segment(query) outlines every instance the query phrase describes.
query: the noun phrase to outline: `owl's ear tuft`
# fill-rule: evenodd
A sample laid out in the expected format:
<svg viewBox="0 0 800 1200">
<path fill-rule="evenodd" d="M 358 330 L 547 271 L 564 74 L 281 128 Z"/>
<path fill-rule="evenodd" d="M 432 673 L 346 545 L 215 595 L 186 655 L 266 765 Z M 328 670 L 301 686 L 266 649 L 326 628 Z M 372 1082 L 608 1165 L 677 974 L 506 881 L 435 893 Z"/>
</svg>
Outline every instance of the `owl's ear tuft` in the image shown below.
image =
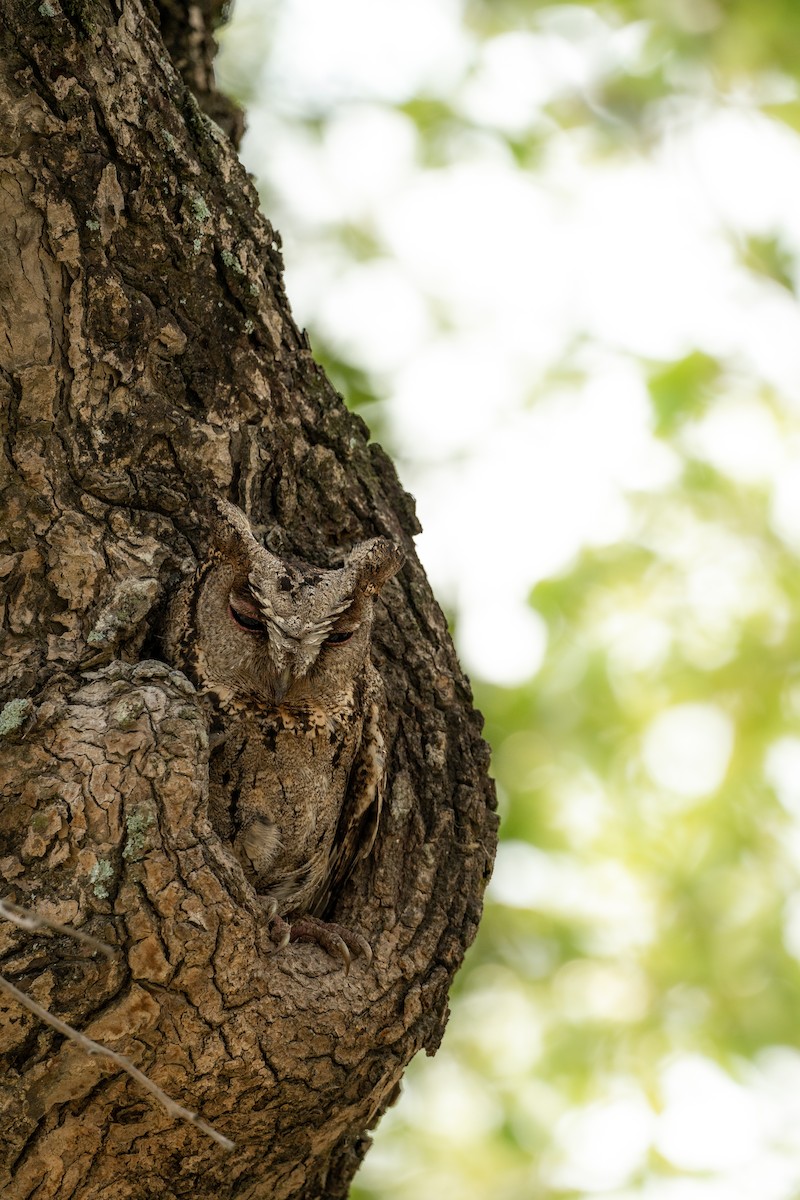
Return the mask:
<svg viewBox="0 0 800 1200">
<path fill-rule="evenodd" d="M 227 557 L 250 562 L 260 547 L 252 532 L 250 524 L 244 513 L 236 506 L 221 498 L 212 498 L 208 503 L 211 518 L 210 523 L 211 539 L 215 548 Z"/>
<path fill-rule="evenodd" d="M 376 595 L 388 580 L 394 576 L 403 564 L 405 557 L 399 546 L 387 538 L 375 538 L 356 546 L 348 555 L 345 566 L 356 573 L 357 581 L 357 589 L 369 595 Z"/>
</svg>

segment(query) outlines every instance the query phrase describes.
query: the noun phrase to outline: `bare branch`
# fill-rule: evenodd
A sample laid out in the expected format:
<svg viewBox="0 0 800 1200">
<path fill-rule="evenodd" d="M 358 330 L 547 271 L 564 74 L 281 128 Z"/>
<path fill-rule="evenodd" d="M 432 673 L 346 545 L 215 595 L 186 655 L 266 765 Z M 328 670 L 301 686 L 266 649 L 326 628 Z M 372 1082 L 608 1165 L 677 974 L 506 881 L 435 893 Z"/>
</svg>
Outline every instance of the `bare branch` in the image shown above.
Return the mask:
<svg viewBox="0 0 800 1200">
<path fill-rule="evenodd" d="M 94 951 L 102 953 L 108 958 L 112 958 L 114 954 L 114 948 L 89 935 L 70 927 L 53 921 L 46 917 L 33 911 L 22 907 L 6 899 L 0 899 L 0 918 L 4 918 L 25 931 L 34 931 L 40 929 L 47 929 L 64 934 L 86 945 Z"/>
<path fill-rule="evenodd" d="M 26 1009 L 79 1046 L 89 1054 L 107 1058 L 137 1081 L 158 1100 L 171 1116 L 188 1121 L 227 1150 L 235 1149 L 235 1143 L 220 1133 L 194 1113 L 175 1102 L 128 1059 L 124 1056 L 92 1040 L 55 1016 L 0 974 L 0 988 Z"/>
</svg>

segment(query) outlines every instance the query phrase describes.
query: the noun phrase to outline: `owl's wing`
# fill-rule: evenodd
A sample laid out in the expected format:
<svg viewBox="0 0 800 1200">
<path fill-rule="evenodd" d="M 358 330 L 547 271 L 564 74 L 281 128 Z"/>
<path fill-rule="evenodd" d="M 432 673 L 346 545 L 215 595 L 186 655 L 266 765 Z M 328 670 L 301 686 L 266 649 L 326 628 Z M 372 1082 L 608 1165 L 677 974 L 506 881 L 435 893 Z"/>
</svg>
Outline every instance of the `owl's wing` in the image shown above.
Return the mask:
<svg viewBox="0 0 800 1200">
<path fill-rule="evenodd" d="M 386 746 L 383 726 L 386 708 L 382 680 L 370 664 L 364 699 L 365 717 L 360 744 L 353 761 L 327 875 L 310 910 L 313 915 L 322 916 L 333 897 L 342 887 L 358 862 L 369 854 L 374 844 L 382 807 L 386 774 Z"/>
</svg>

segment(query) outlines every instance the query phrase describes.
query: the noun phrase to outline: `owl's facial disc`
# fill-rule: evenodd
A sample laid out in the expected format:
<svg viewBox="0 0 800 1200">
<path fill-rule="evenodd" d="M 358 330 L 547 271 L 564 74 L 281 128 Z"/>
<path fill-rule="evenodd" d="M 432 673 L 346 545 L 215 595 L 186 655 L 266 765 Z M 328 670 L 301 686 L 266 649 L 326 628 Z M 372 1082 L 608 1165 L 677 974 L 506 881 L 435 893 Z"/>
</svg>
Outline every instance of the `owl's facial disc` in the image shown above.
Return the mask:
<svg viewBox="0 0 800 1200">
<path fill-rule="evenodd" d="M 252 644 L 248 648 L 239 641 L 243 657 L 240 675 L 242 689 L 262 697 L 275 707 L 307 695 L 309 674 L 318 666 L 332 668 L 332 659 L 340 656 L 368 617 L 361 602 L 346 589 L 340 588 L 335 595 L 327 595 L 302 583 L 293 591 L 285 587 L 275 595 L 266 594 L 261 579 L 254 580 L 252 571 L 248 581 L 237 580 L 228 592 L 226 607 L 229 620 Z"/>
</svg>

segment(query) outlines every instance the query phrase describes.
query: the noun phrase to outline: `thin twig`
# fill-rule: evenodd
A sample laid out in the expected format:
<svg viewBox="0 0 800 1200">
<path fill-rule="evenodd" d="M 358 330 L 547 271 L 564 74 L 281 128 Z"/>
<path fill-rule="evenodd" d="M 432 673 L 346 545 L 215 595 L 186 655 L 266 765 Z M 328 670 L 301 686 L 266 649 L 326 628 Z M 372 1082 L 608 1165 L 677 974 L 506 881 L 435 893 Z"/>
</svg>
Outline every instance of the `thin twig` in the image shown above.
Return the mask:
<svg viewBox="0 0 800 1200">
<path fill-rule="evenodd" d="M 158 1100 L 170 1115 L 190 1122 L 226 1149 L 235 1149 L 235 1144 L 199 1117 L 174 1101 L 127 1058 L 92 1040 L 52 1014 L 0 974 L 0 987 L 31 1013 L 78 1045 L 90 1055 L 108 1058 L 137 1081 Z"/>
<path fill-rule="evenodd" d="M 194 1113 L 175 1102 L 126 1057 L 94 1041 L 51 1013 L 0 974 L 0 989 L 10 995 L 24 1008 L 82 1048 L 88 1054 L 109 1059 L 136 1080 L 159 1101 L 169 1115 L 188 1121 L 227 1150 L 235 1149 L 235 1144 Z M 0 917 L 4 917 L 22 929 L 33 930 L 40 928 L 49 928 L 68 935 L 109 956 L 113 954 L 112 948 L 92 937 L 74 929 L 59 924 L 5 900 L 0 900 Z"/>
<path fill-rule="evenodd" d="M 113 947 L 91 936 L 69 926 L 63 925 L 5 899 L 0 899 L 0 915 L 20 928 L 29 931 L 45 928 L 67 935 L 110 958 L 114 955 Z"/>
</svg>

